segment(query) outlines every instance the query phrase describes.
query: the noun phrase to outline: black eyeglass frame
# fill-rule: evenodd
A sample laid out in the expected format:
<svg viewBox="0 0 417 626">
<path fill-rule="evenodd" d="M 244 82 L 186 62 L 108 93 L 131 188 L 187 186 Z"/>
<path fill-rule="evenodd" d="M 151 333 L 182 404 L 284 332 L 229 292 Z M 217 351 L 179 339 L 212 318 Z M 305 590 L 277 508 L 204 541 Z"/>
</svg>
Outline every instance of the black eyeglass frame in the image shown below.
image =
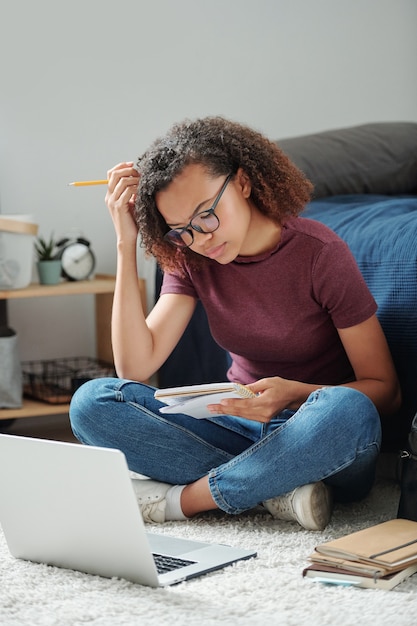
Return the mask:
<svg viewBox="0 0 417 626">
<path fill-rule="evenodd" d="M 188 248 L 193 244 L 194 240 L 193 230 L 199 233 L 208 234 L 216 231 L 220 225 L 219 217 L 216 215 L 215 210 L 228 184 L 234 175 L 231 172 L 226 178 L 211 207 L 194 215 L 188 224 L 184 227 L 170 230 L 164 235 L 164 239 L 177 248 Z M 217 221 L 217 225 L 213 228 L 209 230 L 204 230 L 201 226 L 193 224 L 194 220 L 195 220 L 203 215 L 213 215 Z M 182 238 L 182 234 L 186 232 L 191 237 L 191 241 L 188 245 Z M 174 236 L 176 240 L 173 239 Z"/>
</svg>

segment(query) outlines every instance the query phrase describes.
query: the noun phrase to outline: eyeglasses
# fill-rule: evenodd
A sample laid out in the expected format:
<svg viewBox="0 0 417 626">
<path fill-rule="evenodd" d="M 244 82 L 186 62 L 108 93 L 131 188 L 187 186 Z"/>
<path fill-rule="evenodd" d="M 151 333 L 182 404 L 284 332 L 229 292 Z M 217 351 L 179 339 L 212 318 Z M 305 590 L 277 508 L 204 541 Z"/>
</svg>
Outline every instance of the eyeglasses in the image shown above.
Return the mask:
<svg viewBox="0 0 417 626">
<path fill-rule="evenodd" d="M 185 227 L 170 230 L 164 235 L 164 239 L 175 246 L 181 248 L 185 248 L 191 246 L 194 240 L 193 230 L 200 233 L 211 233 L 217 230 L 220 224 L 219 217 L 215 214 L 215 210 L 225 190 L 233 175 L 229 173 L 214 201 L 212 206 L 208 209 L 196 214 Z"/>
</svg>

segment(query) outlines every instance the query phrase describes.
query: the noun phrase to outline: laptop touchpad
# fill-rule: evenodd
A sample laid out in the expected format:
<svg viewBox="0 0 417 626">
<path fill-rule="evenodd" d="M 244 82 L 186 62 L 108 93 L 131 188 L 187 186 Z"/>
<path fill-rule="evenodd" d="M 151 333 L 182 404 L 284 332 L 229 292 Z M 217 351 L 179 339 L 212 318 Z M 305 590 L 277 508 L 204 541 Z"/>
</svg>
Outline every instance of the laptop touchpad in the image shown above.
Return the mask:
<svg viewBox="0 0 417 626">
<path fill-rule="evenodd" d="M 166 535 L 161 535 L 147 532 L 147 536 L 150 544 L 151 551 L 157 553 L 164 554 L 168 554 L 176 556 L 196 550 L 207 547 L 208 544 L 202 542 L 194 541 L 187 539 L 183 539 Z"/>
</svg>

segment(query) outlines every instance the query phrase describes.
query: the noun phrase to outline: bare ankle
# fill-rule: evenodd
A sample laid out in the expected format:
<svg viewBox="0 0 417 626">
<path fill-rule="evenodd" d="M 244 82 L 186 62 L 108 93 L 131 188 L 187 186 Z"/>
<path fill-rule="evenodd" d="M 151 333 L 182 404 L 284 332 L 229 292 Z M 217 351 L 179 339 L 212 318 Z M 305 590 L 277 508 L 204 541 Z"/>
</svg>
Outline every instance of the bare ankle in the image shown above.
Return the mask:
<svg viewBox="0 0 417 626">
<path fill-rule="evenodd" d="M 211 495 L 210 489 L 209 488 L 208 477 L 204 477 L 195 482 L 186 485 L 181 494 L 181 507 L 183 512 L 186 517 L 192 517 L 201 512 L 216 509 L 218 508 Z"/>
</svg>

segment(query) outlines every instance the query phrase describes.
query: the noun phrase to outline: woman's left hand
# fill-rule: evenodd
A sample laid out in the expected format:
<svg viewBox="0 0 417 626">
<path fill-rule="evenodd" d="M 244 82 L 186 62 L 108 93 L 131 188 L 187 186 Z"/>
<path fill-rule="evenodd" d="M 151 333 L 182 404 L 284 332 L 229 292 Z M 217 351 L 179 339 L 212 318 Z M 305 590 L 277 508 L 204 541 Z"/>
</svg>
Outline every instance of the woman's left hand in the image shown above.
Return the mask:
<svg viewBox="0 0 417 626">
<path fill-rule="evenodd" d="M 208 404 L 209 413 L 232 415 L 263 423 L 268 423 L 275 416 L 283 410 L 287 408 L 296 409 L 308 396 L 311 391 L 316 387 L 311 385 L 307 385 L 279 377 L 271 377 L 262 379 L 254 383 L 245 386 L 258 395 L 254 398 L 246 399 L 238 399 L 232 398 L 223 400 L 218 404 Z M 297 402 L 296 398 L 302 394 L 303 400 Z M 300 389 L 306 387 L 306 389 Z"/>
</svg>

